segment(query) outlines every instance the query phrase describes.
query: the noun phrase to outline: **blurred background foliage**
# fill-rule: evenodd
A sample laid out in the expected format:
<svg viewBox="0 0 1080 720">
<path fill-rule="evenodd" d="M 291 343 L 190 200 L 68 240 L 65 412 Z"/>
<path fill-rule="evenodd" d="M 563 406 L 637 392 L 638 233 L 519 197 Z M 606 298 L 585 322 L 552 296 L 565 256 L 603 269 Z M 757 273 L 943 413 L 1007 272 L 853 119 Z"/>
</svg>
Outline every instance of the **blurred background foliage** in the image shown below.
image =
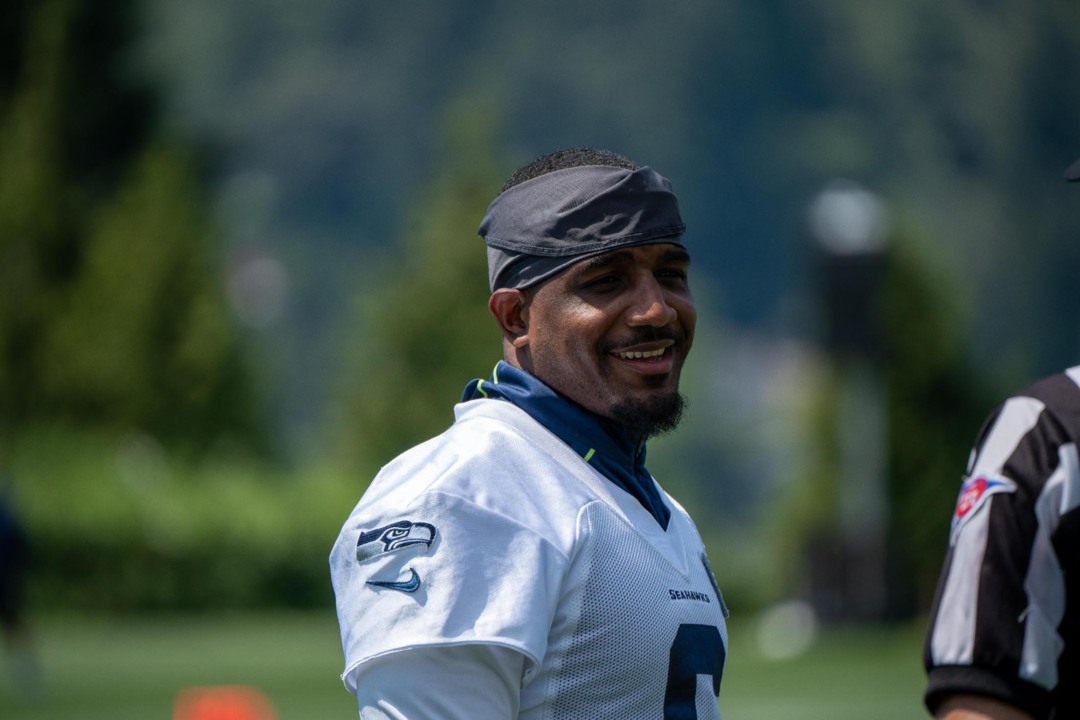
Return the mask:
<svg viewBox="0 0 1080 720">
<path fill-rule="evenodd" d="M 443 4 L 249 0 L 11 0 L 0 24 L 0 460 L 35 547 L 34 602 L 43 608 L 127 610 L 329 606 L 326 552 L 372 474 L 395 453 L 445 427 L 466 381 L 489 373 L 501 350 L 487 311 L 484 251 L 475 231 L 485 206 L 515 166 L 560 146 L 591 145 L 623 152 L 672 178 L 689 227 L 701 328 L 685 381 L 692 408 L 685 428 L 650 445 L 650 468 L 696 517 L 731 605 L 752 609 L 788 597 L 820 598 L 822 565 L 844 555 L 843 507 L 850 502 L 841 437 L 845 392 L 861 374 L 828 340 L 834 312 L 824 300 L 827 271 L 807 220 L 808 203 L 838 177 L 858 184 L 878 197 L 889 218 L 880 272 L 858 300 L 878 338 L 861 361 L 878 389 L 879 424 L 866 426 L 865 447 L 881 446 L 881 506 L 866 516 L 879 531 L 883 577 L 861 577 L 887 595 L 877 618 L 916 617 L 929 601 L 970 440 L 999 395 L 1078 360 L 1078 190 L 1061 182 L 1061 171 L 1080 154 L 1080 6 L 1067 0 L 920 0 L 891 4 L 833 0 L 737 0 L 675 4 L 556 1 L 537 7 L 498 0 Z"/>
<path fill-rule="evenodd" d="M 111 432 L 144 431 L 187 451 L 200 452 L 230 439 L 258 446 L 260 433 L 250 372 L 243 367 L 241 344 L 214 270 L 213 235 L 205 198 L 205 175 L 197 170 L 194 151 L 159 130 L 149 92 L 123 83 L 117 76 L 117 57 L 131 31 L 131 5 L 117 2 L 94 5 L 51 0 L 39 3 L 15 3 L 5 47 L 23 49 L 5 69 L 0 166 L 0 425 L 7 434 L 38 422 L 61 421 Z"/>
</svg>

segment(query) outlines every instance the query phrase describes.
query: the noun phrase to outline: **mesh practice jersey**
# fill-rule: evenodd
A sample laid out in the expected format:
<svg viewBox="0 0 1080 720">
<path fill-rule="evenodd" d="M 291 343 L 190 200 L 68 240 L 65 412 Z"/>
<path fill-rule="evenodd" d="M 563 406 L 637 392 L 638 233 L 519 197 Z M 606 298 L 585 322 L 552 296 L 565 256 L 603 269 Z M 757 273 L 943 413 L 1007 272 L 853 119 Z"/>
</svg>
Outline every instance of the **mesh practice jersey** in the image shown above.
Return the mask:
<svg viewBox="0 0 1080 720">
<path fill-rule="evenodd" d="M 636 499 L 601 476 L 555 436 L 510 402 L 478 399 L 456 406 L 456 422 L 447 432 L 399 456 L 378 475 L 345 524 L 330 557 L 345 658 L 344 683 L 353 692 L 364 663 L 413 649 L 473 644 L 512 648 L 526 658 L 520 693 L 520 718 L 615 720 L 660 718 L 720 718 L 716 698 L 726 657 L 726 611 L 697 531 L 686 512 L 665 494 L 672 515 L 666 533 Z"/>
<path fill-rule="evenodd" d="M 980 432 L 954 515 L 949 550 L 932 613 L 925 650 L 925 662 L 928 672 L 927 706 L 933 710 L 947 694 L 972 693 L 998 698 L 1029 712 L 1036 718 L 1080 718 L 1080 508 L 1080 463 L 1076 446 L 1080 437 L 1080 370 L 1079 366 L 1040 381 L 998 407 Z"/>
</svg>

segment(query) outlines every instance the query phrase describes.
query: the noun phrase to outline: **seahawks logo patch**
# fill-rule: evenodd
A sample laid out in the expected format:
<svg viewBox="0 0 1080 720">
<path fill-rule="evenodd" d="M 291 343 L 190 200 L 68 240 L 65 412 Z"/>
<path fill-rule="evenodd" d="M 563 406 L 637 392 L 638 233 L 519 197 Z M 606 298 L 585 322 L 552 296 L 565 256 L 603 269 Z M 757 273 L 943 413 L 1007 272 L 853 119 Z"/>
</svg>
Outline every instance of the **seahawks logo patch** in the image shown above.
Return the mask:
<svg viewBox="0 0 1080 720">
<path fill-rule="evenodd" d="M 358 561 L 362 563 L 379 555 L 419 545 L 430 547 L 437 535 L 436 527 L 430 523 L 402 520 L 373 530 L 361 531 L 357 545 L 356 556 Z"/>
</svg>

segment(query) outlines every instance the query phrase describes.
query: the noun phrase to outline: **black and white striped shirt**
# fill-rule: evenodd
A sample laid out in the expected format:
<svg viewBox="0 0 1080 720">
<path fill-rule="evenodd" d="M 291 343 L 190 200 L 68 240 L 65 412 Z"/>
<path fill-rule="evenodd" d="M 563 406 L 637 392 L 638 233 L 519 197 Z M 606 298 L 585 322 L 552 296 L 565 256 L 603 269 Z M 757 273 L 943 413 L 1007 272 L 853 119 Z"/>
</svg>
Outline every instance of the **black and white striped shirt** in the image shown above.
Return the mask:
<svg viewBox="0 0 1080 720">
<path fill-rule="evenodd" d="M 949 547 L 930 620 L 923 657 L 929 677 L 925 701 L 932 712 L 951 693 L 971 693 L 999 698 L 1040 718 L 1080 718 L 1080 460 L 1080 366 L 1042 380 L 1001 404 L 988 419 L 978 436 L 954 515 Z"/>
</svg>

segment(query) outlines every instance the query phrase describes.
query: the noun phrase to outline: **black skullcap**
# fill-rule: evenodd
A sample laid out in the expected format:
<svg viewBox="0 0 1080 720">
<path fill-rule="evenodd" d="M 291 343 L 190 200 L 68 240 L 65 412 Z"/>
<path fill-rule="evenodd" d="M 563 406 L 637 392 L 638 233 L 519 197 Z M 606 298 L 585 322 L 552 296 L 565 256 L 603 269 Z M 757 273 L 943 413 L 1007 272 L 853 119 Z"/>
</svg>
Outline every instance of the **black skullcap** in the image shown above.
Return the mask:
<svg viewBox="0 0 1080 720">
<path fill-rule="evenodd" d="M 603 165 L 588 165 L 556 170 L 525 181 L 500 193 L 489 206 L 478 231 L 488 247 L 489 280 L 492 291 L 501 288 L 523 289 L 549 278 L 582 259 L 618 248 L 660 242 L 681 245 L 685 228 L 670 182 L 647 166 L 633 170 Z"/>
</svg>

